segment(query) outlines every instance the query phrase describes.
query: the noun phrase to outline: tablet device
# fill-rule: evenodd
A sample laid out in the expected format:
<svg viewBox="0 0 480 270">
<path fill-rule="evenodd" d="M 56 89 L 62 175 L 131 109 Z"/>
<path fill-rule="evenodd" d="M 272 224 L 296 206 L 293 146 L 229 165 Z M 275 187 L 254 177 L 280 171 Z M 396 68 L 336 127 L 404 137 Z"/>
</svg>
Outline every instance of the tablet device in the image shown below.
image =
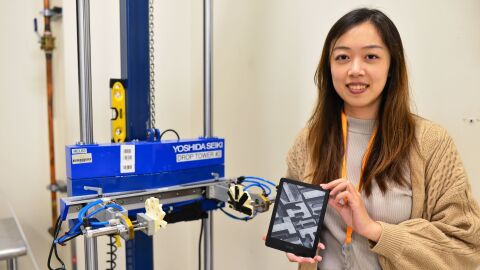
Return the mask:
<svg viewBox="0 0 480 270">
<path fill-rule="evenodd" d="M 287 252 L 293 253 L 298 256 L 313 258 L 316 254 L 317 247 L 319 240 L 320 232 L 328 203 L 329 191 L 323 189 L 319 186 L 288 179 L 282 177 L 278 188 L 273 211 L 265 244 L 269 247 Z"/>
</svg>

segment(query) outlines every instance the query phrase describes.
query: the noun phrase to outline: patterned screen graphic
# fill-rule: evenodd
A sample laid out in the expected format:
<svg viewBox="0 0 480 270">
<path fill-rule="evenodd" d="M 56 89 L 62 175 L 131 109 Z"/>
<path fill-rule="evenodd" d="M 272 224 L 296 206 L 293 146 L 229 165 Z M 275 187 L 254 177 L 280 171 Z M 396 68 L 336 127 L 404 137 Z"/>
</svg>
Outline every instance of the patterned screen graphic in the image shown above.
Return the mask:
<svg viewBox="0 0 480 270">
<path fill-rule="evenodd" d="M 271 236 L 277 239 L 309 248 L 312 248 L 317 230 L 320 215 L 323 205 L 323 201 L 325 197 L 325 192 L 307 187 L 288 183 L 284 183 L 276 213 Z"/>
</svg>

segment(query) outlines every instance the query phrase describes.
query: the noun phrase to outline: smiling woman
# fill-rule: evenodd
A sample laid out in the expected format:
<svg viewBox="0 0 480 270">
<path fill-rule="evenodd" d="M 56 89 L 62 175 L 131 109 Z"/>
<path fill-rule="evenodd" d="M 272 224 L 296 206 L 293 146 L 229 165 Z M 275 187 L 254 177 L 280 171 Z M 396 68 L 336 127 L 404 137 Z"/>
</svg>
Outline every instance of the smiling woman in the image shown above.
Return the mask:
<svg viewBox="0 0 480 270">
<path fill-rule="evenodd" d="M 333 45 L 330 61 L 333 85 L 338 95 L 345 101 L 344 108 L 345 112 L 350 116 L 361 119 L 375 119 L 380 103 L 380 96 L 385 86 L 390 64 L 390 54 L 385 45 L 381 37 L 373 24 L 369 22 L 365 22 L 351 29 L 341 36 Z"/>
<path fill-rule="evenodd" d="M 472 194 L 464 168 L 453 141 L 444 129 L 433 123 L 411 113 L 407 74 L 402 42 L 398 30 L 390 19 L 379 10 L 363 8 L 351 11 L 337 21 L 328 33 L 315 77 L 318 89 L 318 98 L 316 106 L 307 126 L 301 132 L 287 156 L 288 178 L 320 185 L 331 192 L 322 234 L 319 255 L 313 258 L 303 258 L 287 253 L 288 260 L 300 263 L 300 269 L 320 269 L 476 269 L 480 264 L 480 209 Z"/>
</svg>

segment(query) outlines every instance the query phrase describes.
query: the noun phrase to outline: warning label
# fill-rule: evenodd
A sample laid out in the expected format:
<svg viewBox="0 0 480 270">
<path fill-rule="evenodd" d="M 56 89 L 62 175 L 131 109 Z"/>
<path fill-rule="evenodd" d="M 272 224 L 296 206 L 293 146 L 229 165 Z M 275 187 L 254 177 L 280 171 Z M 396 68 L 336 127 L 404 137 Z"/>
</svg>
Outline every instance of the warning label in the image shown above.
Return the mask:
<svg viewBox="0 0 480 270">
<path fill-rule="evenodd" d="M 216 151 L 208 151 L 191 153 L 179 154 L 176 155 L 176 162 L 185 162 L 203 160 L 211 159 L 222 158 L 222 153 L 221 149 Z"/>
<path fill-rule="evenodd" d="M 76 154 L 72 155 L 72 164 L 76 164 L 91 163 L 93 162 L 92 155 L 91 153 L 86 153 L 84 154 Z"/>
</svg>

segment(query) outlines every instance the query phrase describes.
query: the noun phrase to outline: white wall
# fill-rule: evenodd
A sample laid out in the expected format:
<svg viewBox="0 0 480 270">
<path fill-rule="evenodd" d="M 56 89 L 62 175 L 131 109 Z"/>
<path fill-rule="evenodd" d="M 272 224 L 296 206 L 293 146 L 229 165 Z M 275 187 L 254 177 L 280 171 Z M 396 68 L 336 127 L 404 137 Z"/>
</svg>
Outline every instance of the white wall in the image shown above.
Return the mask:
<svg viewBox="0 0 480 270">
<path fill-rule="evenodd" d="M 49 183 L 49 167 L 47 121 L 47 109 L 45 67 L 45 57 L 41 50 L 33 30 L 33 18 L 38 16 L 44 4 L 40 1 L 10 1 L 4 3 L 0 13 L 0 32 L 2 36 L 0 44 L 0 127 L 0 170 L 2 174 L 0 181 L 0 195 L 3 201 L 10 201 L 22 225 L 33 252 L 30 252 L 41 266 L 41 270 L 45 268 L 50 240 L 47 229 L 50 225 L 50 195 L 45 188 Z M 64 177 L 62 162 L 64 154 L 60 143 L 64 143 L 65 119 L 62 114 L 66 110 L 61 101 L 65 91 L 63 85 L 63 59 L 57 56 L 63 54 L 62 34 L 59 22 L 54 22 L 53 27 L 57 32 L 57 44 L 58 48 L 54 57 L 54 67 L 56 91 L 54 110 L 56 130 L 55 135 L 59 143 L 56 151 L 59 177 Z M 23 269 L 36 269 L 30 257 L 22 257 L 19 262 Z M 5 263 L 0 261 L 0 269 L 5 269 Z M 6 206 L 2 204 L 2 212 Z"/>
<path fill-rule="evenodd" d="M 456 1 L 334 1 L 245 0 L 241 1 L 215 1 L 214 16 L 214 134 L 227 138 L 226 169 L 228 177 L 249 174 L 278 180 L 285 171 L 284 156 L 296 133 L 306 123 L 316 96 L 313 76 L 328 28 L 344 13 L 358 6 L 378 7 L 387 13 L 399 28 L 406 50 L 416 112 L 445 126 L 454 138 L 465 163 L 476 198 L 480 201 L 480 168 L 475 166 L 476 154 L 480 152 L 480 122 L 468 125 L 463 118 L 480 118 L 479 94 L 475 80 L 480 74 L 480 2 L 474 0 Z M 33 33 L 31 20 L 43 6 L 40 0 L 8 1 L 0 12 L 0 32 L 3 36 L 0 46 L 0 88 L 0 131 L 0 168 L 3 173 L 0 183 L 0 193 L 12 203 L 25 231 L 40 269 L 45 269 L 50 239 L 46 231 L 50 221 L 49 196 L 45 188 L 49 181 L 48 160 L 48 145 L 44 58 Z M 161 129 L 176 128 L 184 138 L 202 135 L 202 1 L 180 0 L 157 0 L 156 5 L 156 81 L 157 123 Z M 75 1 L 58 1 L 64 8 L 64 19 L 53 24 L 58 47 L 54 55 L 55 88 L 55 132 L 58 178 L 65 178 L 63 146 L 78 141 L 78 97 L 76 53 Z M 120 75 L 118 19 L 118 0 L 91 1 L 92 62 L 93 74 L 94 135 L 97 142 L 109 141 L 108 79 Z M 231 220 L 216 212 L 214 229 L 215 269 L 295 269 L 294 265 L 288 263 L 282 253 L 264 247 L 260 238 L 266 231 L 269 215 L 262 215 L 248 223 Z M 155 237 L 156 269 L 196 269 L 199 221 L 172 225 Z M 34 269 L 33 264 L 25 257 L 19 263 L 26 269 Z M 104 262 L 102 249 L 99 261 Z M 79 258 L 81 267 L 84 258 Z"/>
</svg>

